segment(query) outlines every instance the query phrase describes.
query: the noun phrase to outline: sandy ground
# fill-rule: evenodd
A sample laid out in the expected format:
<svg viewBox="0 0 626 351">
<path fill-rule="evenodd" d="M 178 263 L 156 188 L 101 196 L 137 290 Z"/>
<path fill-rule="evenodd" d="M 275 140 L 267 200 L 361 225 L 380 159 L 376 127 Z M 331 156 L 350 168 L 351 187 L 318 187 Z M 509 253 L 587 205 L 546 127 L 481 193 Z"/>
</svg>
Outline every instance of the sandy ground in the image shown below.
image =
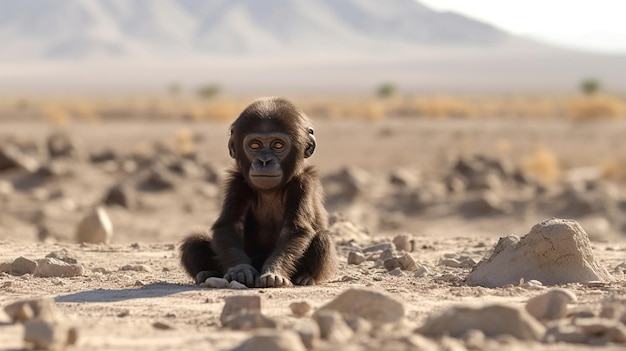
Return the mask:
<svg viewBox="0 0 626 351">
<path fill-rule="evenodd" d="M 63 250 L 85 267 L 85 275 L 71 278 L 0 275 L 0 307 L 24 299 L 52 296 L 67 322 L 79 327 L 79 336 L 75 350 L 231 350 L 255 332 L 230 331 L 221 327 L 220 316 L 226 296 L 241 294 L 262 296 L 262 313 L 278 322 L 279 328 L 296 330 L 305 319 L 293 315 L 288 307 L 291 302 L 307 301 L 316 309 L 350 287 L 364 287 L 385 292 L 403 303 L 406 311 L 403 324 L 392 327 L 408 334 L 436 312 L 462 302 L 502 302 L 520 307 L 542 291 L 516 286 L 497 288 L 469 287 L 462 281 L 471 268 L 453 268 L 439 263 L 442 258 L 468 256 L 477 262 L 491 251 L 500 236 L 511 234 L 525 235 L 536 222 L 553 215 L 541 208 L 522 216 L 514 212 L 507 215 L 468 217 L 454 211 L 430 211 L 405 217 L 396 227 L 379 227 L 362 222 L 371 236 L 355 243 L 362 247 L 389 240 L 398 233 L 410 233 L 416 241 L 413 257 L 429 271 L 419 278 L 407 271 L 396 277 L 369 260 L 359 265 L 348 265 L 346 246 L 337 245 L 341 266 L 335 279 L 321 286 L 272 289 L 222 290 L 195 287 L 178 264 L 177 244 L 191 228 L 211 225 L 218 213 L 220 192 L 218 184 L 186 179 L 178 180 L 173 191 L 141 193 L 141 206 L 132 210 L 116 207 L 107 208 L 115 230 L 111 244 L 73 244 L 75 225 L 102 197 L 108 187 L 131 176 L 108 170 L 103 166 L 82 166 L 86 160 L 69 163 L 70 174 L 40 186 L 14 189 L 11 193 L 0 194 L 0 262 L 12 260 L 20 256 L 32 259 L 44 258 L 49 253 Z M 505 156 L 517 165 L 538 147 L 544 147 L 556 155 L 563 170 L 596 165 L 607 159 L 626 159 L 626 122 L 616 122 L 580 125 L 559 121 L 396 120 L 375 123 L 317 121 L 316 126 L 319 147 L 311 160 L 325 177 L 347 166 L 359 166 L 373 178 L 384 177 L 393 169 L 408 168 L 433 179 L 443 174 L 457 156 L 475 154 Z M 144 150 L 155 143 L 175 144 L 177 131 L 187 129 L 197 136 L 195 145 L 202 159 L 222 172 L 230 162 L 226 149 L 227 125 L 153 122 L 118 122 L 99 125 L 71 125 L 65 131 L 81 140 L 83 152 L 88 153 L 109 148 L 120 154 Z M 579 299 L 569 308 L 597 311 L 602 303 L 626 295 L 624 269 L 614 269 L 626 259 L 625 226 L 617 225 L 595 237 L 592 246 L 597 259 L 616 278 L 616 282 L 601 284 L 565 284 Z M 55 129 L 40 123 L 1 122 L 0 138 L 14 137 L 40 142 Z M 541 350 L 594 349 L 598 346 L 525 342 L 509 338 L 500 338 L 484 344 L 484 349 Z M 23 325 L 13 324 L 0 311 L 0 350 L 22 349 Z M 347 343 L 356 349 L 384 349 L 385 342 L 394 336 L 373 334 L 356 336 Z M 39 211 L 44 213 L 50 233 L 43 243 L 39 241 L 34 218 Z M 366 196 L 345 208 L 338 204 L 329 204 L 331 210 L 344 210 L 349 213 L 372 199 Z M 624 184 L 617 183 L 619 218 L 624 218 Z M 0 173 L 0 180 L 18 185 L 19 173 Z M 320 343 L 318 349 L 336 349 L 343 346 Z M 601 349 L 623 349 L 624 345 L 604 344 Z M 142 265 L 139 270 L 121 270 L 125 265 Z M 169 329 L 155 328 L 156 321 L 165 324 Z M 438 340 L 441 349 L 446 349 L 446 341 Z M 466 348 L 462 341 L 455 344 L 461 350 Z"/>
</svg>

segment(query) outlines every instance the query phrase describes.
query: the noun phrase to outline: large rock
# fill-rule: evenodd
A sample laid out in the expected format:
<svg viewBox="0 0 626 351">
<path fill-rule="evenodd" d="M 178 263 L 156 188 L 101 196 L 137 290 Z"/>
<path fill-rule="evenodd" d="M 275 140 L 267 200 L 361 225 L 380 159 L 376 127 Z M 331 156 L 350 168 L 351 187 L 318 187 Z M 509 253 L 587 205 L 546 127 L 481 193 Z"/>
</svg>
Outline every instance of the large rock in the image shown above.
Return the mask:
<svg viewBox="0 0 626 351">
<path fill-rule="evenodd" d="M 607 282 L 613 281 L 613 277 L 594 258 L 589 239 L 585 231 L 576 221 L 553 218 L 536 224 L 526 236 L 520 238 L 514 235 L 501 238 L 490 257 L 481 261 L 466 278 L 466 283 L 473 286 L 498 287 L 510 284 L 518 285 L 522 278 L 526 281 L 537 280 L 546 285 L 551 285 L 578 282 L 600 281 Z"/>
<path fill-rule="evenodd" d="M 404 314 L 404 307 L 402 303 L 387 295 L 380 292 L 364 289 L 357 289 L 353 288 L 344 292 L 328 303 L 320 308 L 315 314 L 319 313 L 322 311 L 333 310 L 339 312 L 345 317 L 359 317 L 375 324 L 391 323 L 400 321 Z"/>
<path fill-rule="evenodd" d="M 490 305 L 478 305 L 456 306 L 443 311 L 439 314 L 429 318 L 424 325 L 416 330 L 418 333 L 430 336 L 450 335 L 459 338 L 471 330 L 480 330 L 487 336 L 494 337 L 500 335 L 510 335 L 522 340 L 541 340 L 545 333 L 545 327 L 523 309 L 501 304 L 492 304 Z"/>
</svg>

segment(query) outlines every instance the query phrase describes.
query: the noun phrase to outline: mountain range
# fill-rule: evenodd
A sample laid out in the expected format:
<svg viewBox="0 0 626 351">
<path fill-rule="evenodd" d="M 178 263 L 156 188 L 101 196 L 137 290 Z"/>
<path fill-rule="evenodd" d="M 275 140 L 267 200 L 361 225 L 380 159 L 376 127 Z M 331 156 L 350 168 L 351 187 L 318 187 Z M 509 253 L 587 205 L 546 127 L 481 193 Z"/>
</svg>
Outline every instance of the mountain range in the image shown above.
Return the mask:
<svg viewBox="0 0 626 351">
<path fill-rule="evenodd" d="M 267 53 L 336 51 L 345 52 L 376 50 L 397 50 L 424 47 L 470 47 L 499 45 L 511 39 L 510 35 L 494 27 L 454 13 L 434 11 L 412 0 L 139 0 L 0 0 L 0 57 L 4 59 L 56 59 L 100 57 L 128 57 L 146 55 L 172 56 L 201 54 L 212 55 L 262 55 Z"/>
<path fill-rule="evenodd" d="M 591 77 L 600 79 L 608 89 L 626 91 L 626 56 L 594 54 L 558 48 L 513 35 L 491 25 L 451 12 L 437 12 L 413 0 L 0 0 L 0 92 L 78 90 L 159 90 L 173 82 L 188 86 L 219 84 L 227 91 L 253 93 L 334 92 L 367 92 L 382 81 L 394 82 L 407 91 L 565 91 L 575 89 L 582 78 Z"/>
</svg>

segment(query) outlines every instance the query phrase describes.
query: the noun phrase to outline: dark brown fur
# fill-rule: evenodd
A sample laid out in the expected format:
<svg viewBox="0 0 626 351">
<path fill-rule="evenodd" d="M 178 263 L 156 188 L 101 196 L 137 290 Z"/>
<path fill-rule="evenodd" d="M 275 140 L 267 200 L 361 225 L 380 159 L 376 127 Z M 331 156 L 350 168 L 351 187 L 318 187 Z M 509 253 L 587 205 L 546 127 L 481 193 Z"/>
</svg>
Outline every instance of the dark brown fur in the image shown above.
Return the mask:
<svg viewBox="0 0 626 351">
<path fill-rule="evenodd" d="M 188 273 L 200 282 L 210 276 L 216 276 L 260 287 L 316 284 L 328 280 L 336 269 L 335 250 L 327 230 L 327 214 L 323 205 L 323 193 L 318 175 L 312 167 L 304 165 L 304 158 L 310 156 L 316 145 L 309 119 L 286 100 L 278 98 L 264 98 L 256 101 L 246 108 L 231 127 L 230 151 L 236 162 L 236 167 L 230 172 L 226 185 L 225 198 L 220 215 L 212 228 L 212 235 L 207 233 L 192 233 L 181 245 L 181 262 Z M 265 133 L 283 133 L 288 135 L 292 147 L 284 156 L 276 156 L 283 174 L 280 184 L 270 189 L 258 189 L 248 175 L 251 165 L 257 159 L 246 156 L 243 140 L 249 133 Z"/>
</svg>

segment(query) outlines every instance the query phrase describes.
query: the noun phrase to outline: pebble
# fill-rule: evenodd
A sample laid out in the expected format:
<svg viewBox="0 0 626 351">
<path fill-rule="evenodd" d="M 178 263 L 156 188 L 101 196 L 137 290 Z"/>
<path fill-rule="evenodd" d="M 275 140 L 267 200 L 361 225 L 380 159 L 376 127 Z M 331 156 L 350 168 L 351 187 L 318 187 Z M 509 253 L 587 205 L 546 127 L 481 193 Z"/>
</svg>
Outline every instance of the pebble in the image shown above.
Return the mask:
<svg viewBox="0 0 626 351">
<path fill-rule="evenodd" d="M 252 313 L 261 312 L 261 297 L 254 295 L 236 295 L 225 297 L 225 304 L 220 317 L 220 321 L 224 323 L 226 319 L 230 317 L 243 312 Z"/>
<path fill-rule="evenodd" d="M 302 342 L 307 349 L 311 349 L 315 348 L 317 341 L 321 336 L 320 328 L 316 322 L 310 320 L 306 320 L 298 329 L 298 333 Z"/>
<path fill-rule="evenodd" d="M 393 241 L 392 241 L 395 246 L 397 250 L 400 250 L 408 252 L 412 252 L 413 250 L 413 244 L 411 236 L 407 234 L 400 234 L 393 238 Z"/>
<path fill-rule="evenodd" d="M 19 276 L 26 274 L 33 274 L 37 266 L 37 262 L 23 257 L 19 257 L 14 260 L 11 266 L 10 274 L 14 275 Z"/>
<path fill-rule="evenodd" d="M 46 258 L 37 260 L 37 267 L 32 275 L 39 277 L 70 277 L 83 276 L 85 273 L 85 269 L 83 265 L 79 264 L 72 264 L 53 258 Z"/>
<path fill-rule="evenodd" d="M 151 272 L 152 270 L 150 267 L 143 264 L 139 264 L 137 265 L 126 265 L 121 267 L 120 270 L 121 271 L 128 271 L 147 272 Z"/>
<path fill-rule="evenodd" d="M 397 267 L 397 268 L 390 270 L 388 273 L 393 276 L 398 276 L 398 277 L 403 275 L 403 273 L 400 267 Z"/>
<path fill-rule="evenodd" d="M 380 243 L 382 244 L 378 244 L 371 246 L 368 247 L 363 250 L 364 253 L 370 253 L 382 251 L 387 250 L 393 250 L 395 249 L 392 243 Z"/>
<path fill-rule="evenodd" d="M 365 261 L 365 257 L 363 253 L 359 252 L 351 251 L 348 255 L 348 261 L 347 259 L 348 264 L 359 265 Z"/>
<path fill-rule="evenodd" d="M 80 243 L 110 243 L 113 233 L 113 228 L 112 223 L 104 207 L 98 206 L 94 211 L 82 219 L 82 220 L 78 225 L 76 231 L 76 240 Z"/>
<path fill-rule="evenodd" d="M 274 329 L 278 327 L 275 321 L 265 316 L 259 311 L 252 311 L 244 310 L 244 311 L 231 315 L 224 319 L 222 326 L 228 328 L 235 330 L 248 330 L 264 328 Z"/>
<path fill-rule="evenodd" d="M 404 307 L 401 302 L 384 293 L 371 290 L 356 288 L 352 288 L 345 291 L 334 299 L 320 308 L 315 314 L 328 310 L 333 310 L 338 312 L 345 316 L 354 316 L 362 318 L 374 324 L 380 324 L 398 322 L 404 317 Z"/>
<path fill-rule="evenodd" d="M 567 305 L 576 301 L 576 297 L 572 291 L 560 288 L 554 288 L 542 294 L 529 299 L 526 305 L 526 310 L 533 316 L 539 320 L 554 320 L 563 318 L 567 313 Z"/>
<path fill-rule="evenodd" d="M 300 302 L 294 302 L 289 305 L 293 315 L 297 317 L 304 317 L 309 314 L 312 310 L 313 307 L 307 302 L 306 301 L 302 301 Z"/>
<path fill-rule="evenodd" d="M 334 343 L 344 343 L 350 339 L 354 334 L 351 328 L 346 323 L 339 312 L 330 310 L 323 310 L 325 311 L 320 311 L 313 316 L 319 327 L 321 338 Z"/>
<path fill-rule="evenodd" d="M 67 347 L 75 344 L 78 337 L 78 330 L 74 328 L 71 328 L 64 324 L 59 322 L 52 322 L 37 318 L 24 322 L 24 342 L 28 345 L 37 350 L 62 351 L 66 349 Z"/>
<path fill-rule="evenodd" d="M 0 262 L 0 273 L 10 273 L 12 268 L 12 262 Z"/>
<path fill-rule="evenodd" d="M 199 286 L 204 287 L 221 289 L 225 288 L 229 286 L 229 284 L 228 280 L 222 278 L 216 277 L 209 277 L 203 283 L 199 284 Z"/>
<path fill-rule="evenodd" d="M 420 278 L 425 276 L 430 273 L 430 272 L 426 266 L 422 265 L 418 265 L 418 267 L 414 274 L 414 275 L 416 278 Z"/>
<path fill-rule="evenodd" d="M 245 285 L 237 281 L 233 280 L 228 284 L 228 288 L 238 290 L 247 289 L 249 288 Z"/>
</svg>

